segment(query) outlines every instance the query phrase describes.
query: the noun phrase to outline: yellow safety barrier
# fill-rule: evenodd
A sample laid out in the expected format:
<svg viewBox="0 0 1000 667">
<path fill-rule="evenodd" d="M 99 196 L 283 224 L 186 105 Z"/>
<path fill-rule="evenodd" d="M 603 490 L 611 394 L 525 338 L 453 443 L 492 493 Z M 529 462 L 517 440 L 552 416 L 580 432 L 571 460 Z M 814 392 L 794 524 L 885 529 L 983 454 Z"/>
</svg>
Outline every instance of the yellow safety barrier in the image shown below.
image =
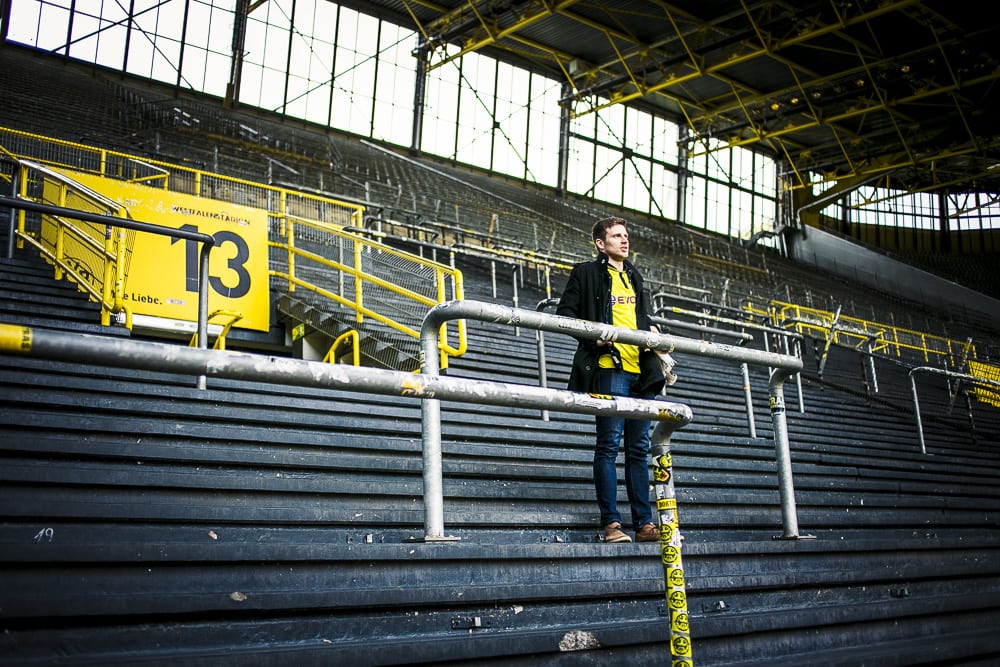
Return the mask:
<svg viewBox="0 0 1000 667">
<path fill-rule="evenodd" d="M 870 344 L 870 352 L 901 358 L 921 357 L 925 363 L 935 359 L 946 358 L 953 363 L 963 358 L 975 356 L 975 348 L 971 340 L 957 340 L 877 322 L 846 316 L 842 314 L 778 301 L 770 301 L 765 308 L 748 301 L 744 305 L 744 310 L 758 316 L 766 317 L 773 326 L 787 329 L 816 338 L 827 339 L 835 345 L 860 349 Z"/>
<path fill-rule="evenodd" d="M 54 268 L 54 277 L 58 280 L 69 279 L 93 301 L 101 304 L 101 323 L 110 326 L 112 315 L 120 315 L 127 327 L 131 325 L 132 310 L 125 301 L 124 284 L 130 239 L 136 233 L 121 227 L 112 228 L 107 225 L 53 214 L 42 214 L 39 229 L 29 230 L 26 225 L 26 211 L 22 208 L 16 212 L 15 238 L 19 249 L 27 244 L 35 248 Z M 127 210 L 112 200 L 42 165 L 26 160 L 18 161 L 12 177 L 16 197 L 48 205 L 113 218 L 127 218 Z"/>
<path fill-rule="evenodd" d="M 995 382 L 1000 382 L 1000 366 L 994 365 L 973 360 L 968 361 L 969 374 L 981 379 L 988 380 Z M 979 385 L 975 384 L 970 388 L 970 393 L 979 401 L 998 407 L 1000 407 L 1000 391 L 986 385 Z"/>
<path fill-rule="evenodd" d="M 243 318 L 243 314 L 238 312 L 222 310 L 216 310 L 209 314 L 208 318 L 209 324 L 215 317 L 226 317 L 230 320 L 225 323 L 219 333 L 217 334 L 215 342 L 212 347 L 217 350 L 226 350 L 226 337 L 234 324 Z M 189 343 L 189 347 L 198 347 L 198 336 L 197 331 L 192 337 Z"/>
<path fill-rule="evenodd" d="M 428 308 L 444 302 L 464 299 L 464 281 L 460 270 L 379 243 L 335 226 L 289 215 L 284 217 L 281 226 L 282 240 L 270 242 L 272 249 L 285 255 L 287 270 L 272 270 L 271 275 L 287 282 L 289 293 L 303 288 L 334 307 L 344 306 L 352 310 L 356 324 L 360 324 L 370 317 L 413 340 L 413 359 L 419 359 L 420 327 Z M 458 320 L 452 337 L 447 325 L 443 326 L 439 349 L 442 354 L 442 368 L 447 367 L 447 356 L 460 356 L 467 351 L 465 320 Z M 328 277 L 332 274 L 340 277 L 333 284 Z"/>
<path fill-rule="evenodd" d="M 82 206 L 90 194 L 100 212 L 115 211 L 123 217 L 128 215 L 127 208 L 78 183 L 68 186 L 69 179 L 55 169 L 71 169 L 75 174 L 97 176 L 175 193 L 178 197 L 191 195 L 265 211 L 273 240 L 267 247 L 285 250 L 287 270 L 269 270 L 269 275 L 286 279 L 289 291 L 304 287 L 340 305 L 354 309 L 356 323 L 371 318 L 418 340 L 420 321 L 429 306 L 463 298 L 462 272 L 345 231 L 363 227 L 364 206 L 130 155 L 0 127 L 0 151 L 18 161 L 33 160 L 34 174 L 20 176 L 16 192 L 26 198 L 30 183 L 38 190 L 39 174 L 46 174 L 43 184 L 46 197 L 65 207 Z M 102 319 L 106 325 L 115 313 L 132 329 L 132 306 L 124 300 L 123 284 L 128 253 L 134 244 L 134 231 L 127 239 L 122 230 L 106 238 L 104 226 L 92 233 L 81 231 L 77 225 L 58 220 L 48 244 L 24 228 L 24 211 L 19 212 L 18 244 L 31 243 L 57 266 L 57 279 L 67 274 L 103 306 Z M 63 251 L 69 238 L 76 248 L 92 248 L 88 253 L 101 256 L 100 269 L 77 269 Z M 234 247 L 237 258 L 221 270 L 241 276 L 247 271 L 238 262 L 255 255 L 255 247 L 241 247 L 233 231 L 220 241 Z M 457 323 L 454 343 L 442 335 L 442 368 L 446 365 L 447 355 L 458 356 L 467 351 L 464 322 Z M 329 274 L 312 280 L 301 267 L 311 264 L 342 276 L 334 287 L 328 286 Z M 241 327 L 267 329 L 241 302 Z M 320 253 L 313 247 L 305 251 L 303 240 L 338 238 Z M 350 245 L 348 256 L 340 253 Z M 225 345 L 224 335 L 217 345 Z"/>
<path fill-rule="evenodd" d="M 329 363 L 336 363 L 338 359 L 338 353 L 340 348 L 345 344 L 350 346 L 352 362 L 352 366 L 360 366 L 360 343 L 358 331 L 352 329 L 340 335 L 331 346 L 323 361 Z"/>
</svg>

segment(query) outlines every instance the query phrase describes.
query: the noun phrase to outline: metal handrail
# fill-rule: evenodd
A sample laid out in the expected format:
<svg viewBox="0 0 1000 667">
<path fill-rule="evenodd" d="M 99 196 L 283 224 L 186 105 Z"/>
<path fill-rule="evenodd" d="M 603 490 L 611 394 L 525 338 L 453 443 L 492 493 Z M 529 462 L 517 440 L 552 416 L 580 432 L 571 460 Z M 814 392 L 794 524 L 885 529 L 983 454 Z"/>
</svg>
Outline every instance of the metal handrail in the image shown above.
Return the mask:
<svg viewBox="0 0 1000 667">
<path fill-rule="evenodd" d="M 916 373 L 927 373 L 941 375 L 951 378 L 968 381 L 972 384 L 979 385 L 990 385 L 1000 388 L 1000 382 L 981 377 L 932 367 L 923 366 L 913 368 L 909 372 L 914 407 L 914 411 L 917 427 L 921 453 L 927 453 L 919 404 L 917 387 L 915 377 Z M 969 416 L 971 422 L 972 417 L 970 411 Z"/>
<path fill-rule="evenodd" d="M 802 334 L 751 322 L 729 318 L 671 306 L 657 308 L 652 319 L 655 324 L 675 325 L 715 334 L 723 334 L 752 340 L 752 336 L 745 332 L 729 331 L 711 327 L 703 327 L 689 323 L 668 320 L 658 315 L 667 311 L 677 314 L 739 327 L 781 336 L 784 344 L 786 354 L 788 354 L 788 339 L 794 340 L 797 348 L 803 339 Z M 748 365 L 742 361 L 741 366 L 746 415 L 751 438 L 757 438 Z M 805 411 L 800 373 L 796 373 L 795 378 L 800 413 Z M 764 338 L 765 350 L 769 351 L 767 334 Z M 655 301 L 664 294 L 659 293 L 653 297 Z M 801 353 L 793 355 L 801 359 Z"/>
<path fill-rule="evenodd" d="M 44 214 L 58 216 L 117 227 L 189 240 L 201 243 L 199 277 L 199 298 L 197 332 L 199 348 L 207 348 L 208 330 L 208 272 L 210 252 L 215 243 L 215 238 L 207 234 L 93 213 L 41 203 L 26 199 L 0 196 L 0 206 L 21 209 Z M 12 217 L 10 234 L 15 233 Z"/>
<path fill-rule="evenodd" d="M 446 320 L 465 318 L 554 332 L 591 340 L 617 341 L 650 349 L 693 354 L 714 358 L 745 362 L 770 368 L 769 389 L 782 511 L 783 539 L 796 539 L 804 536 L 799 535 L 794 496 L 783 388 L 784 381 L 802 369 L 802 360 L 797 357 L 620 327 L 479 301 L 453 301 L 437 305 L 427 313 L 421 330 L 422 352 L 422 372 L 427 375 L 438 375 L 438 330 Z M 427 514 L 426 532 L 433 537 L 443 537 L 443 514 L 441 496 L 441 452 L 440 429 L 432 433 L 425 425 L 440 422 L 440 407 L 435 400 L 423 403 L 425 429 L 424 436 L 424 473 L 425 507 L 434 511 Z M 657 400 L 649 403 L 662 406 L 680 405 Z M 591 395 L 575 394 L 593 400 Z"/>
<path fill-rule="evenodd" d="M 284 215 L 281 241 L 269 241 L 269 246 L 287 254 L 287 273 L 270 269 L 270 275 L 287 281 L 289 293 L 298 288 L 303 288 L 325 299 L 353 310 L 355 321 L 360 324 L 366 316 L 416 340 L 420 337 L 418 329 L 386 312 L 375 311 L 365 302 L 363 284 L 374 285 L 391 293 L 398 299 L 428 308 L 451 297 L 461 299 L 464 295 L 464 280 L 460 270 L 378 242 L 373 242 L 352 230 L 292 215 Z M 409 267 L 422 267 L 434 271 L 434 296 L 420 294 L 364 270 L 361 259 L 365 248 L 377 250 L 380 255 L 391 256 L 408 263 Z M 342 261 L 303 249 L 297 244 L 301 228 L 319 232 L 341 240 L 349 241 L 353 246 L 353 253 L 343 253 Z M 296 269 L 300 258 L 335 271 L 341 277 L 340 294 L 327 286 L 315 284 L 301 277 L 301 272 Z M 442 342 L 442 351 L 445 355 L 462 356 L 467 350 L 467 339 L 464 322 L 459 322 L 456 328 L 454 345 Z M 354 280 L 355 287 L 353 298 L 346 297 L 343 282 L 344 277 Z M 450 278 L 451 296 L 447 285 Z"/>
<path fill-rule="evenodd" d="M 690 422 L 692 415 L 689 406 L 665 401 L 593 396 L 562 390 L 546 389 L 525 385 L 443 376 L 438 376 L 436 364 L 432 364 L 433 372 L 418 374 L 393 370 L 318 362 L 241 352 L 188 348 L 172 344 L 57 331 L 0 323 L 0 353 L 35 356 L 69 362 L 163 371 L 174 373 L 261 381 L 284 385 L 311 386 L 422 399 L 425 437 L 430 430 L 440 436 L 440 413 L 426 411 L 428 405 L 438 406 L 440 400 L 524 408 L 551 408 L 574 413 L 639 418 L 660 421 L 652 436 L 656 446 L 661 449 L 672 432 Z M 425 444 L 425 541 L 455 541 L 443 535 L 440 445 L 435 452 L 428 452 Z"/>
<path fill-rule="evenodd" d="M 767 312 L 747 304 L 747 311 L 759 315 L 765 315 L 777 326 L 793 325 L 796 331 L 815 331 L 830 339 L 833 344 L 844 345 L 840 339 L 844 338 L 854 342 L 858 348 L 865 344 L 871 336 L 876 335 L 877 350 L 891 350 L 890 354 L 901 358 L 906 351 L 921 356 L 926 364 L 931 356 L 956 358 L 961 350 L 975 357 L 975 347 L 971 340 L 961 341 L 893 325 L 865 320 L 840 314 L 839 310 L 835 313 L 818 309 L 772 300 Z"/>
</svg>

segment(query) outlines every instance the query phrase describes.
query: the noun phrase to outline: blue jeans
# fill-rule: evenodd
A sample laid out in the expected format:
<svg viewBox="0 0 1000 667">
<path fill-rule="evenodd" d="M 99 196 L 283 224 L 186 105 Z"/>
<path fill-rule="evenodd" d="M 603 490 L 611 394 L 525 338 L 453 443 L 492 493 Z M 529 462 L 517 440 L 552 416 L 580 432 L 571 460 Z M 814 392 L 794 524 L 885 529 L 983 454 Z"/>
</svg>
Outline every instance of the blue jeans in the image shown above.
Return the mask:
<svg viewBox="0 0 1000 667">
<path fill-rule="evenodd" d="M 648 455 L 650 446 L 650 420 L 628 419 L 617 417 L 596 416 L 596 444 L 593 463 L 593 472 L 602 526 L 621 521 L 621 516 L 617 508 L 617 473 L 616 462 L 623 435 L 625 458 L 625 481 L 627 496 L 630 504 L 632 524 L 636 529 L 647 523 L 653 523 L 652 510 L 650 502 Z M 597 393 L 618 396 L 650 398 L 641 394 L 638 385 L 639 375 L 614 369 L 597 369 Z"/>
</svg>

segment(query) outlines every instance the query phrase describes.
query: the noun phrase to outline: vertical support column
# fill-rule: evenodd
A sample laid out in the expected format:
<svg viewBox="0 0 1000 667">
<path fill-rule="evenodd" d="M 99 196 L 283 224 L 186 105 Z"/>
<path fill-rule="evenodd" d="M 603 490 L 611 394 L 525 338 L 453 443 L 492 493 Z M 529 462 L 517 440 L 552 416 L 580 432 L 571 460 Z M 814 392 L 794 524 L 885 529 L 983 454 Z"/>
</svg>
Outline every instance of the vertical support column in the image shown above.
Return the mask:
<svg viewBox="0 0 1000 667">
<path fill-rule="evenodd" d="M 673 667 L 689 667 L 693 665 L 686 591 L 686 583 L 681 554 L 682 540 L 678 525 L 677 506 L 672 475 L 672 458 L 669 446 L 669 431 L 662 429 L 662 422 L 657 424 L 652 436 L 651 453 L 654 486 L 659 523 L 661 559 L 664 568 L 665 588 L 665 598 L 670 624 L 670 647 Z"/>
<path fill-rule="evenodd" d="M 751 438 L 756 439 L 757 435 L 755 425 L 755 418 L 753 406 L 748 365 L 745 361 L 741 365 L 746 414 L 747 414 L 748 426 Z"/>
<path fill-rule="evenodd" d="M 236 108 L 239 103 L 242 74 L 245 50 L 246 29 L 250 5 L 249 0 L 238 0 L 234 16 L 234 22 L 231 47 L 231 58 L 230 77 L 223 102 L 223 108 Z"/>
<path fill-rule="evenodd" d="M 769 383 L 769 402 L 773 428 L 782 515 L 783 534 L 775 539 L 811 539 L 815 536 L 808 535 L 800 536 L 799 530 L 792 472 L 783 386 L 789 371 L 782 369 L 776 369 L 772 371 Z"/>
<path fill-rule="evenodd" d="M 559 195 L 565 195 L 568 188 L 568 176 L 569 146 L 571 122 L 571 102 L 568 101 L 560 105 L 559 137 L 558 150 L 558 165 L 556 189 Z M 566 100 L 573 92 L 572 86 L 568 83 L 563 83 L 561 91 L 562 99 Z"/>
<path fill-rule="evenodd" d="M 458 541 L 458 537 L 444 535 L 442 439 L 440 401 L 436 398 L 425 398 L 421 403 L 422 429 L 422 448 L 424 519 L 424 535 L 421 541 L 430 542 Z M 439 324 L 427 329 L 425 317 L 425 331 L 422 331 L 420 361 L 422 375 L 430 378 L 439 376 L 440 364 L 439 347 L 440 333 Z"/>
<path fill-rule="evenodd" d="M 421 147 L 423 126 L 429 51 L 429 47 L 422 37 L 417 47 L 413 50 L 412 54 L 417 60 L 414 87 L 413 114 L 413 122 L 411 130 L 411 144 L 409 150 L 412 155 L 419 154 Z"/>
</svg>

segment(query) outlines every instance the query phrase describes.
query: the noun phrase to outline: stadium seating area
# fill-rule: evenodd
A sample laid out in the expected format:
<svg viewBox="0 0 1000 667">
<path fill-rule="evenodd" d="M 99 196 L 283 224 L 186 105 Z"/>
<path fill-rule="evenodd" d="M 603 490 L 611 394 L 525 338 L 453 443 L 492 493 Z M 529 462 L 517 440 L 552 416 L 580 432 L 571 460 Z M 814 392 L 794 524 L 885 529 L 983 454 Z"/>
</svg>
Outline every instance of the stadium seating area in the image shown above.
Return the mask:
<svg viewBox="0 0 1000 667">
<path fill-rule="evenodd" d="M 592 417 L 449 401 L 442 405 L 445 528 L 454 541 L 424 542 L 420 400 L 311 386 L 279 386 L 250 378 L 210 378 L 205 389 L 178 372 L 0 354 L 0 561 L 0 664 L 433 664 L 649 664 L 670 659 L 663 571 L 658 545 L 601 543 L 591 481 Z M 933 377 L 919 381 L 926 454 L 920 451 L 907 365 L 878 357 L 873 378 L 858 350 L 805 344 L 802 377 L 785 390 L 800 539 L 783 539 L 766 368 L 749 368 L 753 429 L 749 429 L 744 378 L 738 363 L 692 354 L 677 354 L 679 380 L 667 397 L 690 406 L 695 419 L 671 439 L 695 665 L 988 665 L 1000 658 L 1000 412 Z M 586 228 L 603 210 L 444 165 L 421 162 L 360 142 L 162 97 L 69 65 L 0 68 L 4 83 L 33 93 L 0 102 L 0 125 L 188 162 L 253 180 L 279 181 L 364 202 L 391 244 L 416 250 L 446 252 L 456 243 L 544 252 L 561 261 L 587 256 Z M 996 334 L 935 316 L 917 306 L 802 269 L 772 254 L 649 220 L 636 221 L 636 244 L 660 291 L 699 296 L 706 310 L 734 307 L 750 295 L 845 311 L 958 338 L 971 334 L 988 350 Z M 29 251 L 0 261 L 0 323 L 128 339 L 128 331 L 99 325 L 98 309 Z M 538 336 L 529 329 L 469 321 L 469 352 L 450 361 L 448 376 L 533 385 L 539 383 Z M 524 260 L 519 282 L 495 278 L 481 251 L 455 255 L 466 281 L 466 298 L 533 309 L 562 286 L 557 273 L 550 293 L 532 263 Z M 567 336 L 544 335 L 548 387 L 564 387 L 575 342 Z M 76 93 L 74 121 L 48 88 Z M 704 335 L 709 344 L 733 341 L 721 333 Z M 776 344 L 757 333 L 749 348 Z"/>
</svg>

